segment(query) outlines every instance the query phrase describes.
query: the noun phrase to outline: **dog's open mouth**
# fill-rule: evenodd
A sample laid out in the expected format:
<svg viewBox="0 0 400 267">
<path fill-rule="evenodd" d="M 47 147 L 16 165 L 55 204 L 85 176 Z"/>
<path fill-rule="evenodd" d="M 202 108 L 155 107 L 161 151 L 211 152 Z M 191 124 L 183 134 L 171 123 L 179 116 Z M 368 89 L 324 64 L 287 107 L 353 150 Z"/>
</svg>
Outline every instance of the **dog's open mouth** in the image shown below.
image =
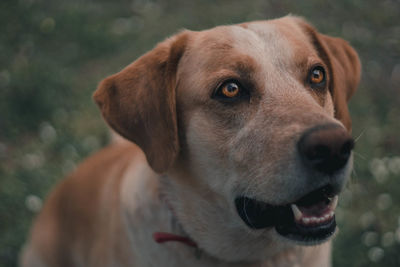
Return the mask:
<svg viewBox="0 0 400 267">
<path fill-rule="evenodd" d="M 259 229 L 270 227 L 275 227 L 276 231 L 282 236 L 306 244 L 314 244 L 322 242 L 334 234 L 336 229 L 336 225 L 334 213 L 338 199 L 337 192 L 334 191 L 332 186 L 328 185 L 311 192 L 301 198 L 295 202 L 290 204 L 279 206 L 270 205 L 264 202 L 243 196 L 239 197 L 235 199 L 235 204 L 239 215 L 242 219 L 250 228 Z"/>
</svg>

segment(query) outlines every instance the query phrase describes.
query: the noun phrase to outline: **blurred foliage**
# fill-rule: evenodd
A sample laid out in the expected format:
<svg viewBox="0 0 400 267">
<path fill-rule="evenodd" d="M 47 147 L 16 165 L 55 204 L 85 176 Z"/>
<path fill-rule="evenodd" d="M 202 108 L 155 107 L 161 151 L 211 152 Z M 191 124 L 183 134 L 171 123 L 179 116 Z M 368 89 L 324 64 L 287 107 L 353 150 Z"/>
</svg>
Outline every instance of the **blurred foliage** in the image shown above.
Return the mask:
<svg viewBox="0 0 400 267">
<path fill-rule="evenodd" d="M 236 1 L 219 0 L 215 1 L 141 0 L 134 1 L 120 0 L 109 1 L 103 0 L 1 0 L 0 5 L 0 266 L 14 266 L 34 216 L 40 210 L 42 200 L 54 184 L 70 171 L 85 157 L 107 143 L 107 129 L 90 97 L 99 80 L 125 66 L 164 38 L 182 28 L 197 30 L 219 25 L 258 19 L 275 18 L 291 13 L 305 17 L 324 33 L 341 37 L 351 42 L 359 53 L 363 64 L 363 76 L 359 90 L 351 103 L 353 122 L 353 134 L 357 139 L 354 174 L 347 190 L 343 193 L 337 214 L 341 231 L 334 243 L 333 266 L 400 266 L 400 118 L 400 2 L 393 0 L 380 1 L 368 0 L 309 1 L 267 0 Z"/>
</svg>

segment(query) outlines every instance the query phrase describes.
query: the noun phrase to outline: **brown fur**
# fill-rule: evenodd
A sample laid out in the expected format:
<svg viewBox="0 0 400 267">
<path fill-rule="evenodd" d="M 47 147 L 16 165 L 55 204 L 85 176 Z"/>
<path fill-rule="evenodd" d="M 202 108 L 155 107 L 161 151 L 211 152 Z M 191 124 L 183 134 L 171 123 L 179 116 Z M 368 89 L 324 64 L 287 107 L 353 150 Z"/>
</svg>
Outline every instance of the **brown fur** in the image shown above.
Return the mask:
<svg viewBox="0 0 400 267">
<path fill-rule="evenodd" d="M 329 86 L 333 99 L 335 107 L 335 117 L 342 121 L 346 128 L 351 131 L 351 120 L 347 106 L 348 101 L 354 93 L 360 80 L 361 72 L 361 64 L 356 52 L 347 42 L 339 38 L 335 38 L 315 32 L 317 31 L 309 25 L 302 22 L 303 26 L 308 34 L 319 54 L 329 68 L 330 72 L 332 75 Z"/>
<path fill-rule="evenodd" d="M 94 98 L 100 107 L 103 115 L 110 125 L 120 134 L 140 146 L 146 153 L 149 163 L 153 169 L 162 172 L 166 170 L 174 160 L 178 152 L 178 133 L 176 119 L 175 86 L 175 74 L 178 62 L 183 52 L 187 36 L 184 33 L 161 44 L 152 51 L 143 56 L 120 72 L 102 81 L 94 95 Z"/>
</svg>

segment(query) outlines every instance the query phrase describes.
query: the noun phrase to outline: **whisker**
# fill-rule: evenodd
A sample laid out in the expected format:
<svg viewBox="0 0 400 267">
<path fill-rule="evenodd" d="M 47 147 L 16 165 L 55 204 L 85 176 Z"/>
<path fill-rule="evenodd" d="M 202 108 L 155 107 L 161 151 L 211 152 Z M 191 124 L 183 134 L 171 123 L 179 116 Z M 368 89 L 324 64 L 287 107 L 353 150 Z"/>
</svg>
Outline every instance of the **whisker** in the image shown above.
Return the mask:
<svg viewBox="0 0 400 267">
<path fill-rule="evenodd" d="M 365 157 L 361 154 L 355 151 L 353 151 L 354 155 L 357 156 L 366 161 L 368 159 Z"/>
<path fill-rule="evenodd" d="M 355 169 L 353 168 L 351 177 L 353 177 L 354 174 L 355 178 L 358 178 L 358 175 Z"/>
<path fill-rule="evenodd" d="M 362 130 L 360 134 L 355 138 L 354 139 L 355 144 L 359 139 L 361 137 L 362 137 L 366 130 L 365 128 L 364 130 Z"/>
</svg>

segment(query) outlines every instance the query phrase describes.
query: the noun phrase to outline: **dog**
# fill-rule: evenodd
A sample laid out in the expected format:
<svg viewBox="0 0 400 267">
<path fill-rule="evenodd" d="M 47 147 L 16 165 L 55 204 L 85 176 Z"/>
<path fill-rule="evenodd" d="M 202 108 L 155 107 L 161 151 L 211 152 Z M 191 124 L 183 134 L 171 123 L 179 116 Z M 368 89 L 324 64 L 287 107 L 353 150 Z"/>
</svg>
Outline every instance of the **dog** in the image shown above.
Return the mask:
<svg viewBox="0 0 400 267">
<path fill-rule="evenodd" d="M 302 18 L 290 15 L 283 18 L 224 26 L 197 32 L 185 30 L 165 40 L 118 73 L 103 80 L 93 95 L 108 125 L 122 137 L 88 159 L 54 189 L 37 218 L 22 257 L 21 265 L 25 267 L 74 266 L 330 266 L 331 241 L 337 230 L 334 213 L 338 198 L 352 170 L 352 153 L 354 142 L 351 136 L 351 122 L 347 104 L 359 84 L 361 68 L 357 53 L 346 41 L 321 34 Z"/>
</svg>

